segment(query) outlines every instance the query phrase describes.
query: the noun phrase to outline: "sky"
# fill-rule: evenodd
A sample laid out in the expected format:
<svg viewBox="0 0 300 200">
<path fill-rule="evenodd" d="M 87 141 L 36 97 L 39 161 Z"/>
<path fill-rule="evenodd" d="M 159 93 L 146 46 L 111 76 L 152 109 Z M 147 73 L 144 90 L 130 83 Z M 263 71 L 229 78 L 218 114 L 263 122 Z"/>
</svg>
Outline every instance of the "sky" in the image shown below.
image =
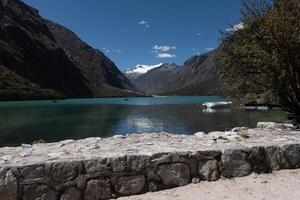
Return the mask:
<svg viewBox="0 0 300 200">
<path fill-rule="evenodd" d="M 191 56 L 207 52 L 218 46 L 220 35 L 219 30 L 225 30 L 240 22 L 240 0 L 23 0 L 28 4 L 34 7 L 40 11 L 40 15 L 67 27 L 77 34 L 80 38 L 96 49 L 100 50 L 104 53 L 122 70 L 136 66 L 138 64 L 144 64 L 151 65 L 160 63 L 171 62 L 181 64 Z"/>
</svg>

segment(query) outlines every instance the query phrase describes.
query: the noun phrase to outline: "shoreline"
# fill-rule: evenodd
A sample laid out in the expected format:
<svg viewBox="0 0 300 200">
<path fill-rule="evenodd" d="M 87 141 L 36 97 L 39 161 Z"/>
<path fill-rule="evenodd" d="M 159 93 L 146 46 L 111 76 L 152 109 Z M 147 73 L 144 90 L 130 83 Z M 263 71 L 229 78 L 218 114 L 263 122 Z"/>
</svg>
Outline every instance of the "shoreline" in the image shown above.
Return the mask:
<svg viewBox="0 0 300 200">
<path fill-rule="evenodd" d="M 250 129 L 243 127 L 235 128 L 230 131 L 222 132 L 213 132 L 206 134 L 202 132 L 196 133 L 192 136 L 182 135 L 173 135 L 168 133 L 154 134 L 135 134 L 127 136 L 117 135 L 110 138 L 88 138 L 81 140 L 67 140 L 55 143 L 37 144 L 29 148 L 13 147 L 0 148 L 0 191 L 6 199 L 34 199 L 43 196 L 49 199 L 69 195 L 75 200 L 74 195 L 88 199 L 100 198 L 105 199 L 141 194 L 151 191 L 158 191 L 186 185 L 192 182 L 205 181 L 215 181 L 225 178 L 248 176 L 253 172 L 260 173 L 267 173 L 283 169 L 295 169 L 300 168 L 300 130 L 290 124 L 268 123 L 258 123 L 258 128 Z"/>
</svg>

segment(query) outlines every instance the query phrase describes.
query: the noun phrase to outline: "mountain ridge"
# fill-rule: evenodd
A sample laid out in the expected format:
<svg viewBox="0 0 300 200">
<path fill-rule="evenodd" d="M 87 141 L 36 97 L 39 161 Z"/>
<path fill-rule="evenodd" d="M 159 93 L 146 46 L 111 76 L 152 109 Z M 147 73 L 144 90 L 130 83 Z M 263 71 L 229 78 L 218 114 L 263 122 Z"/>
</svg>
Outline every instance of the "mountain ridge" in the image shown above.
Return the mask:
<svg viewBox="0 0 300 200">
<path fill-rule="evenodd" d="M 40 16 L 38 10 L 26 4 L 20 0 L 0 0 L 0 64 L 7 70 L 2 70 L 2 72 L 10 71 L 33 85 L 38 85 L 42 89 L 51 90 L 57 94 L 52 97 L 62 96 L 66 98 L 83 98 L 125 96 L 134 96 L 139 95 L 135 92 L 131 92 L 134 88 L 127 78 L 118 69 L 111 60 L 110 60 L 101 52 L 90 47 L 90 49 L 78 49 L 68 50 L 68 42 L 72 41 L 76 44 L 83 44 L 88 45 L 75 35 L 74 39 L 65 38 L 67 42 L 64 44 L 57 34 L 47 26 L 47 20 Z M 98 59 L 92 65 L 88 65 L 84 57 L 71 55 L 77 50 L 83 52 L 89 55 L 95 55 Z M 13 96 L 1 96 L 0 99 L 13 99 Z M 16 100 L 22 100 L 22 95 L 16 94 Z M 7 91 L 6 85 L 2 85 L 0 90 Z M 68 36 L 72 35 L 70 30 L 64 27 L 68 32 Z M 96 71 L 96 76 L 89 71 Z M 30 100 L 30 95 L 25 98 Z M 95 77 L 102 77 L 96 80 Z M 79 64 L 83 62 L 85 66 Z M 32 99 L 36 99 L 33 94 Z M 20 79 L 11 79 L 11 81 Z M 12 86 L 13 82 L 8 84 Z"/>
<path fill-rule="evenodd" d="M 146 73 L 151 70 L 161 66 L 162 65 L 164 64 L 162 63 L 158 63 L 160 64 L 153 65 L 149 65 L 139 64 L 132 68 L 129 68 L 123 71 L 123 72 L 128 79 L 132 81 L 137 78 L 141 75 Z"/>
<path fill-rule="evenodd" d="M 145 73 L 138 76 L 134 78 L 128 77 L 136 87 L 141 91 L 149 95 L 221 95 L 221 84 L 217 74 L 217 69 L 213 59 L 216 50 L 199 55 L 193 56 L 185 61 L 183 65 L 178 65 L 174 63 L 165 63 L 160 66 L 150 70 Z"/>
</svg>

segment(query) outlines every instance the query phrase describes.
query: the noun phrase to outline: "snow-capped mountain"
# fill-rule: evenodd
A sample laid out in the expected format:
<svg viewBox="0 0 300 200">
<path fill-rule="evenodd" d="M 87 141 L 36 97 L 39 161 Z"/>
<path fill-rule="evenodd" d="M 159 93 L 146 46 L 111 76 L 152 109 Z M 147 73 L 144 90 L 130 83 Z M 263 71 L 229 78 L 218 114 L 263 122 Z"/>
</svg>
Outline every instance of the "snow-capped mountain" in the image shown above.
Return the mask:
<svg viewBox="0 0 300 200">
<path fill-rule="evenodd" d="M 129 69 L 125 70 L 124 73 L 130 80 L 134 80 L 135 79 L 141 75 L 146 73 L 151 70 L 161 66 L 164 64 L 162 63 L 155 65 L 146 65 L 140 64 L 136 65 L 136 67 Z"/>
</svg>

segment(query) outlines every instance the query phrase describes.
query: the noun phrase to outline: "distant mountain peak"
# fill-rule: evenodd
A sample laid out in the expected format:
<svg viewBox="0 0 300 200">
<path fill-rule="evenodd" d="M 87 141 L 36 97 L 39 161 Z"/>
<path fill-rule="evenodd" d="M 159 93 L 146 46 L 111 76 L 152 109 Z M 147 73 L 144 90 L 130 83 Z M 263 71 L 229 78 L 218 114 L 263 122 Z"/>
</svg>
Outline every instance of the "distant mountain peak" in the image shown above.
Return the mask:
<svg viewBox="0 0 300 200">
<path fill-rule="evenodd" d="M 140 75 L 148 72 L 148 71 L 161 66 L 165 63 L 160 63 L 155 65 L 151 65 L 139 64 L 137 65 L 133 68 L 128 69 L 123 72 L 126 74 L 131 74 L 133 73 L 140 74 Z"/>
</svg>

